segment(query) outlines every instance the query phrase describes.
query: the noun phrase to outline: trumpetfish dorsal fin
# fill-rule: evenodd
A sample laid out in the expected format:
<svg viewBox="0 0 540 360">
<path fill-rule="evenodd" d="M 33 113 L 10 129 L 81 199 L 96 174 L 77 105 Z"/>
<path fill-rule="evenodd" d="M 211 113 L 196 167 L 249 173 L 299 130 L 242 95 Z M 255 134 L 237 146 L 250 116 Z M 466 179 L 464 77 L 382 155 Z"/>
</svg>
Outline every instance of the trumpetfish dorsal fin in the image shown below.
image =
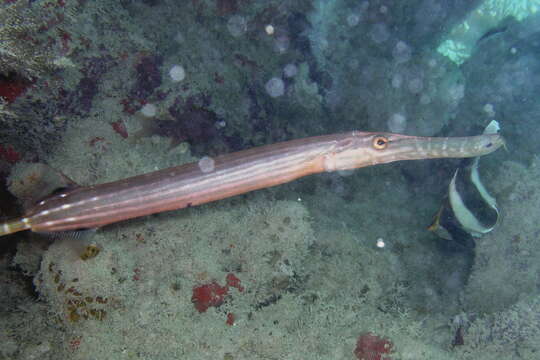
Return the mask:
<svg viewBox="0 0 540 360">
<path fill-rule="evenodd" d="M 8 191 L 18 199 L 23 209 L 27 209 L 59 191 L 79 187 L 76 183 L 67 176 L 48 165 L 40 163 L 17 163 L 13 168 L 8 180 Z M 0 224 L 0 236 L 31 229 L 30 220 L 23 216 L 22 217 L 11 219 Z"/>
</svg>

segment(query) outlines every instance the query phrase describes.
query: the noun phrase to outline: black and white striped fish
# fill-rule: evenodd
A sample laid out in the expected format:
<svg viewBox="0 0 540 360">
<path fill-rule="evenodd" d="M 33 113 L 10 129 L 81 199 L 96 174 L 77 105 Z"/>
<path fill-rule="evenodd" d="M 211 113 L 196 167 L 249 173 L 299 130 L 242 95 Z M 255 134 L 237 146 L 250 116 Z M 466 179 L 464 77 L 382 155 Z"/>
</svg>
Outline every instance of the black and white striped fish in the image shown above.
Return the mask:
<svg viewBox="0 0 540 360">
<path fill-rule="evenodd" d="M 473 238 L 481 236 L 493 230 L 499 220 L 499 212 L 495 198 L 491 196 L 481 181 L 478 169 L 480 156 L 474 158 L 464 159 L 454 173 L 448 187 L 448 193 L 428 229 L 443 239 L 455 241 L 467 247 L 474 247 Z M 486 128 L 484 134 L 499 133 L 499 124 L 493 120 Z"/>
</svg>

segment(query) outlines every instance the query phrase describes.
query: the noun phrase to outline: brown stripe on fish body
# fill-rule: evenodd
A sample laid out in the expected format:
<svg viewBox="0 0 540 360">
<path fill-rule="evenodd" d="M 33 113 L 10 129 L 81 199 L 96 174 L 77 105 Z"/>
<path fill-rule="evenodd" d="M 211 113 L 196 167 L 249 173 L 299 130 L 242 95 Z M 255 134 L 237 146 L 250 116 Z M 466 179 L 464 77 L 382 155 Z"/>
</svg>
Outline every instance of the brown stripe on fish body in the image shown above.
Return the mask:
<svg viewBox="0 0 540 360">
<path fill-rule="evenodd" d="M 202 172 L 197 163 L 188 164 L 110 183 L 72 190 L 48 199 L 31 210 L 27 216 L 32 220 L 32 231 L 58 231 L 97 227 L 127 219 L 143 216 L 155 213 L 198 205 L 259 189 L 284 183 L 312 173 L 322 171 L 318 157 L 336 142 L 327 140 L 323 136 L 313 141 L 296 141 L 248 150 L 215 158 L 215 170 L 207 173 Z"/>
</svg>

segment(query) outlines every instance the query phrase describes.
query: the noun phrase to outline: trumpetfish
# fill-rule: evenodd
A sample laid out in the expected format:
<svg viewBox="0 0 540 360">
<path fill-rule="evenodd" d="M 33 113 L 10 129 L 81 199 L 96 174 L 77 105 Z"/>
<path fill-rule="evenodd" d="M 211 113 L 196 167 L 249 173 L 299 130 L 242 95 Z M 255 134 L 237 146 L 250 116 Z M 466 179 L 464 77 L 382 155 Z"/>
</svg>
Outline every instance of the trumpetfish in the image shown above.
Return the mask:
<svg viewBox="0 0 540 360">
<path fill-rule="evenodd" d="M 466 137 L 421 137 L 396 134 L 352 131 L 347 133 L 310 137 L 258 147 L 219 156 L 213 159 L 206 159 L 208 163 L 194 162 L 112 182 L 90 186 L 62 189 L 26 210 L 23 216 L 0 224 L 0 236 L 26 230 L 45 233 L 98 228 L 108 224 L 161 212 L 190 207 L 289 182 L 311 174 L 352 169 L 403 160 L 476 157 L 493 152 L 505 143 L 500 134 L 488 134 Z"/>
</svg>

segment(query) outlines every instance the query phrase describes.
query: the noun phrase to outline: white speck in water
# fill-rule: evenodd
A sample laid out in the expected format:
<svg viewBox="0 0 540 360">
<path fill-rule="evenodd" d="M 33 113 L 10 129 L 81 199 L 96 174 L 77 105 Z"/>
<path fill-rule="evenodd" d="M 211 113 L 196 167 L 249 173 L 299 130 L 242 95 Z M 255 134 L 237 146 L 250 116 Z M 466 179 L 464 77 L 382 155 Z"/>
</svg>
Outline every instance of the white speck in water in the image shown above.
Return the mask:
<svg viewBox="0 0 540 360">
<path fill-rule="evenodd" d="M 141 108 L 140 112 L 146 117 L 150 118 L 155 116 L 157 112 L 157 108 L 155 105 L 148 103 Z"/>
<path fill-rule="evenodd" d="M 275 77 L 273 78 L 272 78 L 266 83 L 265 88 L 268 94 L 272 97 L 278 97 L 283 95 L 285 91 L 285 85 L 282 79 Z"/>
<path fill-rule="evenodd" d="M 177 82 L 182 81 L 185 77 L 185 71 L 183 67 L 179 65 L 173 65 L 169 71 L 169 75 L 172 80 L 172 81 Z"/>
<path fill-rule="evenodd" d="M 403 81 L 403 77 L 401 74 L 397 73 L 393 75 L 391 82 L 393 88 L 398 89 L 401 87 Z"/>
<path fill-rule="evenodd" d="M 407 125 L 407 121 L 406 117 L 402 114 L 398 113 L 393 113 L 387 122 L 388 127 L 391 132 L 397 133 L 401 133 L 405 131 Z"/>
<path fill-rule="evenodd" d="M 226 127 L 226 121 L 224 120 L 218 120 L 220 121 L 216 121 L 215 126 L 216 128 L 220 129 Z"/>
<path fill-rule="evenodd" d="M 211 157 L 205 156 L 199 160 L 198 165 L 200 170 L 204 173 L 208 173 L 214 171 L 215 167 L 215 161 Z"/>
<path fill-rule="evenodd" d="M 290 45 L 290 41 L 288 36 L 284 35 L 281 35 L 276 37 L 274 43 L 274 50 L 281 54 L 287 51 Z"/>
<path fill-rule="evenodd" d="M 381 249 L 385 247 L 385 243 L 383 239 L 382 238 L 378 238 L 376 242 L 376 246 Z"/>
<path fill-rule="evenodd" d="M 423 82 L 421 78 L 415 78 L 411 80 L 410 80 L 408 84 L 408 88 L 411 93 L 416 94 L 420 93 L 423 89 Z"/>
<path fill-rule="evenodd" d="M 234 37 L 238 37 L 244 34 L 247 30 L 247 20 L 242 16 L 238 15 L 234 15 L 228 20 L 227 25 L 230 34 Z"/>
<path fill-rule="evenodd" d="M 423 105 L 427 105 L 431 103 L 431 97 L 427 94 L 422 94 L 420 98 L 420 103 Z"/>
<path fill-rule="evenodd" d="M 378 44 L 380 44 L 388 40 L 390 36 L 390 33 L 387 27 L 384 23 L 377 23 L 372 26 L 372 27 L 370 31 L 370 36 L 372 40 L 373 41 Z"/>
<path fill-rule="evenodd" d="M 397 64 L 408 62 L 411 58 L 412 54 L 412 50 L 410 46 L 409 45 L 402 41 L 398 41 L 394 48 L 392 52 L 394 59 Z"/>
<path fill-rule="evenodd" d="M 356 14 L 349 14 L 347 17 L 347 23 L 350 27 L 354 27 L 354 26 L 358 25 L 359 21 L 360 21 L 360 17 Z"/>
<path fill-rule="evenodd" d="M 286 78 L 291 78 L 295 76 L 297 74 L 298 70 L 297 66 L 294 64 L 290 63 L 284 66 L 283 73 Z"/>
<path fill-rule="evenodd" d="M 494 117 L 495 115 L 494 106 L 492 104 L 488 103 L 484 105 L 483 109 L 486 114 L 490 117 Z"/>
</svg>

